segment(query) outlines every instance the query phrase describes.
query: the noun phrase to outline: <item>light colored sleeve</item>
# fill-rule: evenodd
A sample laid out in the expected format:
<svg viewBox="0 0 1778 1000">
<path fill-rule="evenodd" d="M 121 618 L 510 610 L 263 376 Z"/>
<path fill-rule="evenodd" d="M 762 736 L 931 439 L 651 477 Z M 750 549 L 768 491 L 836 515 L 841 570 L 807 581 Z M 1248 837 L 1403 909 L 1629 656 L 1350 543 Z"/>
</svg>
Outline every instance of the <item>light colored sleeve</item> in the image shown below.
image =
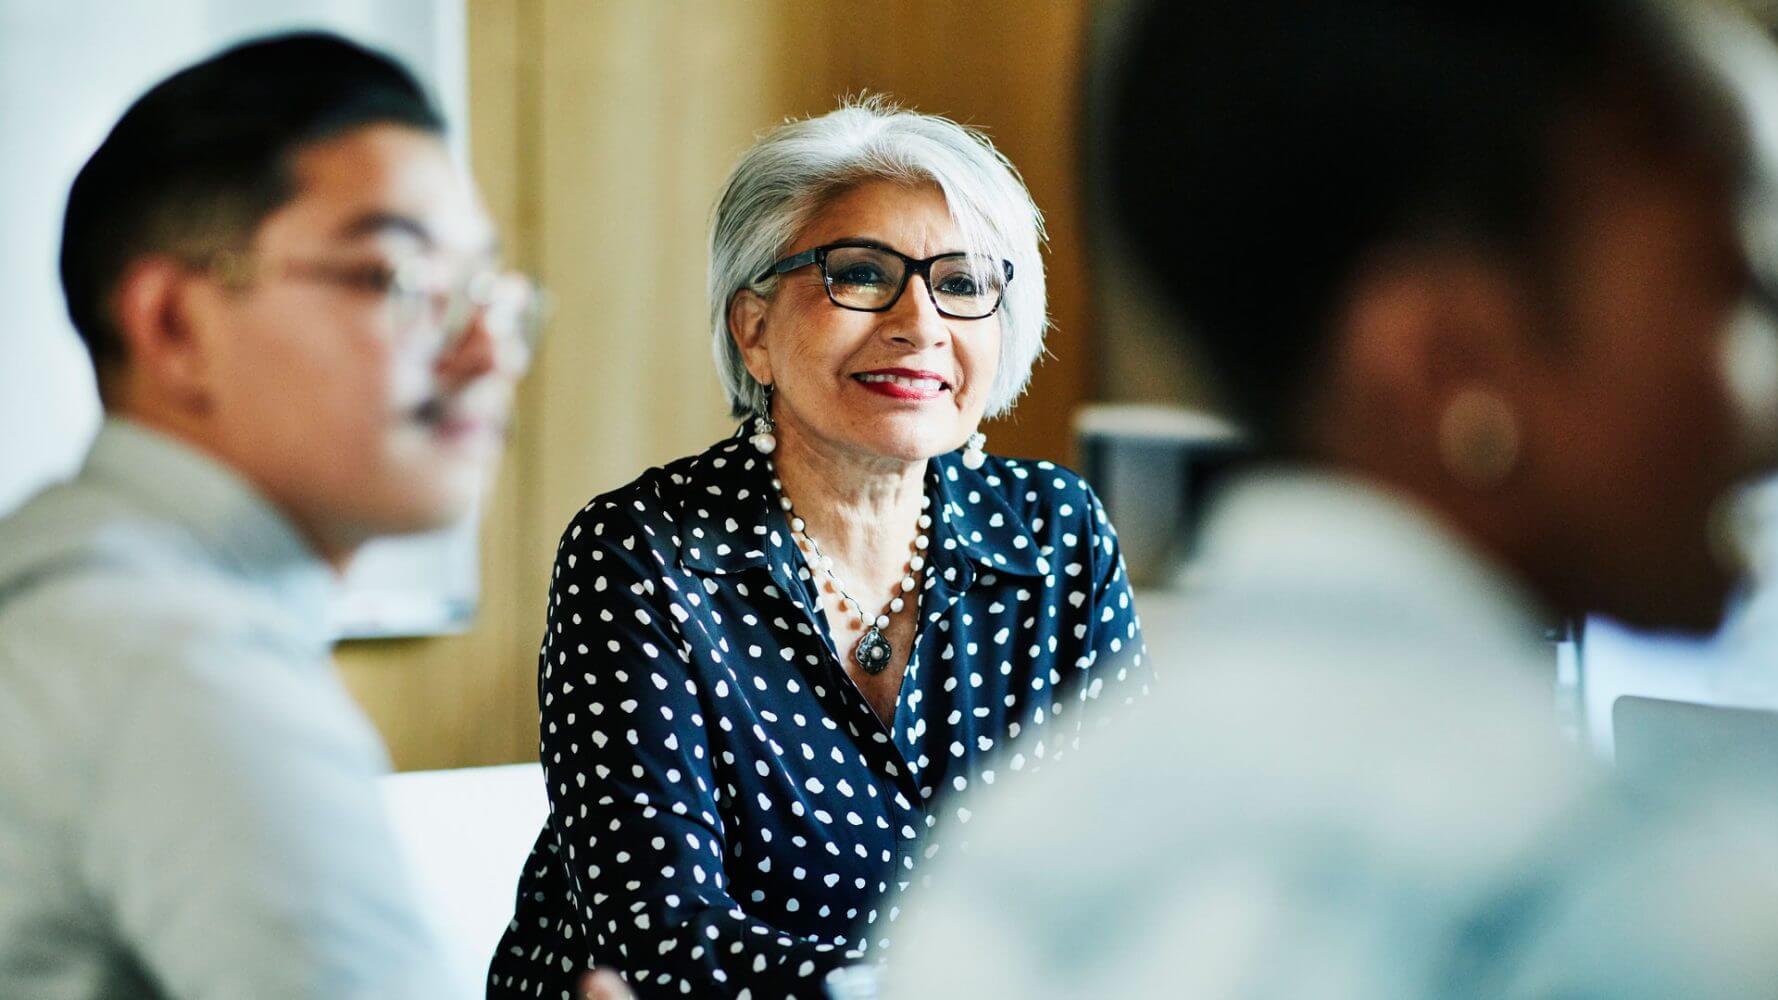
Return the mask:
<svg viewBox="0 0 1778 1000">
<path fill-rule="evenodd" d="M 1399 1000 L 1418 995 L 1401 987 L 1420 970 L 1401 957 L 1420 948 L 1408 935 L 1439 932 L 1407 920 L 1374 889 L 1390 879 L 1337 835 L 1322 836 L 1292 819 L 1292 801 L 1264 781 L 1243 783 L 1239 768 L 1190 766 L 1208 749 L 1181 737 L 1179 726 L 1200 727 L 1202 720 L 1180 710 L 1196 693 L 1172 686 L 1133 707 L 1089 746 L 1020 783 L 998 786 L 980 800 L 968 846 L 939 854 L 929 877 L 906 894 L 884 974 L 884 998 L 1018 997 L 1041 1000 L 1083 997 L 1187 997 L 1224 1000 Z"/>
<path fill-rule="evenodd" d="M 1566 889 L 1544 907 L 1535 933 L 1528 935 L 1493 995 L 1513 1000 L 1553 997 L 1601 997 L 1654 1000 L 1680 996 L 1754 1000 L 1778 993 L 1778 844 L 1772 832 L 1778 825 L 1768 786 L 1741 790 L 1698 789 L 1698 795 L 1663 804 L 1658 822 L 1626 823 L 1591 836 L 1571 851 Z"/>
<path fill-rule="evenodd" d="M 131 685 L 98 752 L 79 853 L 85 881 L 128 946 L 168 994 L 189 1000 L 450 997 L 436 938 L 418 907 L 376 783 L 388 767 L 380 742 L 325 663 L 305 662 L 271 650 L 171 626 L 168 634 L 143 637 L 148 647 L 122 676 Z"/>
<path fill-rule="evenodd" d="M 1168 795 L 1125 785 L 1101 771 L 1093 788 L 1055 783 L 1071 772 L 1056 768 L 983 817 L 992 826 L 991 851 L 949 858 L 929 887 L 907 900 L 880 995 L 891 1000 L 1010 996 L 1042 1000 L 1082 997 L 1191 997 L 1200 1000 L 1413 1000 L 1430 997 L 1491 997 L 1503 1000 L 1712 998 L 1746 1000 L 1772 997 L 1778 980 L 1778 854 L 1772 810 L 1745 799 L 1694 804 L 1656 824 L 1636 811 L 1558 814 L 1559 824 L 1522 830 L 1519 842 L 1473 835 L 1485 825 L 1469 816 L 1442 840 L 1391 844 L 1401 825 L 1267 822 L 1231 825 L 1208 839 L 1195 834 L 1219 826 L 1207 810 L 1182 810 L 1170 818 L 1148 805 Z M 1225 787 L 1213 798 L 1225 815 L 1250 808 Z M 1165 790 L 1184 800 L 1191 786 L 1180 780 Z"/>
<path fill-rule="evenodd" d="M 1203 1000 L 1394 1000 L 1447 995 L 1408 988 L 1420 975 L 1427 954 L 1396 933 L 1404 930 L 1391 912 L 1366 901 L 1359 885 L 1331 892 L 1315 892 L 1282 867 L 1238 851 L 1187 879 L 1157 878 L 1163 889 L 1145 886 L 1138 870 L 1068 871 L 1065 853 L 1057 852 L 1044 876 L 1003 866 L 975 864 L 967 875 L 957 865 L 933 880 L 933 893 L 910 906 L 887 968 L 882 996 L 888 1000 L 1015 996 L 1032 1000 L 1068 1000 L 1075 997 L 1196 998 Z"/>
</svg>

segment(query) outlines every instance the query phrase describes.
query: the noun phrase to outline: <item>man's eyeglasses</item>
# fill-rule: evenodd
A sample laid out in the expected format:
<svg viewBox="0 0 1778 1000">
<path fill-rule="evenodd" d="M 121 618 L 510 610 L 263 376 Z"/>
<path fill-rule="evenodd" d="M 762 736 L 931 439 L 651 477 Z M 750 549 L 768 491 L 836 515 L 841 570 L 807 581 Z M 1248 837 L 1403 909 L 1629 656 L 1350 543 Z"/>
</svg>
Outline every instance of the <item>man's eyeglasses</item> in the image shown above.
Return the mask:
<svg viewBox="0 0 1778 1000">
<path fill-rule="evenodd" d="M 918 260 L 879 245 L 842 243 L 818 247 L 781 259 L 759 275 L 756 282 L 813 264 L 819 265 L 829 300 L 837 306 L 855 311 L 884 312 L 895 306 L 913 274 L 925 279 L 931 301 L 940 314 L 954 319 L 981 319 L 996 313 L 1014 271 L 1012 263 L 977 254 L 954 252 Z"/>
<path fill-rule="evenodd" d="M 435 359 L 457 348 L 478 318 L 495 343 L 499 366 L 516 372 L 529 366 L 547 314 L 548 295 L 526 276 L 486 267 L 466 271 L 421 258 L 394 263 L 378 260 L 285 259 L 273 261 L 251 255 L 226 252 L 213 257 L 209 270 L 222 284 L 239 289 L 267 276 L 268 267 L 283 278 L 323 283 L 382 298 L 388 313 L 389 329 L 401 347 Z"/>
</svg>

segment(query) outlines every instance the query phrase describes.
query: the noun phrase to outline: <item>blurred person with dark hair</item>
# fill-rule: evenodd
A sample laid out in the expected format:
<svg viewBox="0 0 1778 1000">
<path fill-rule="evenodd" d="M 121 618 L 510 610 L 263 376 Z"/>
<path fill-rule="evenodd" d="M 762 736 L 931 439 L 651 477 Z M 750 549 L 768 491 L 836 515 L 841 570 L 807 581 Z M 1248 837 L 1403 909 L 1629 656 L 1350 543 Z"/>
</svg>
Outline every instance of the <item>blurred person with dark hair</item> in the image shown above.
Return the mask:
<svg viewBox="0 0 1778 1000">
<path fill-rule="evenodd" d="M 338 572 L 371 537 L 438 527 L 468 514 L 498 452 L 513 382 L 528 360 L 537 297 L 526 280 L 495 269 L 492 229 L 470 181 L 445 147 L 443 119 L 411 75 L 387 57 L 332 36 L 305 33 L 246 43 L 172 75 L 135 101 L 77 176 L 68 201 L 60 266 L 70 314 L 95 363 L 107 419 L 80 472 L 0 523 L 0 996 L 43 998 L 119 996 L 315 998 L 447 996 L 436 944 L 411 894 L 375 781 L 388 767 L 382 744 L 330 670 L 327 604 Z"/>
<path fill-rule="evenodd" d="M 891 965 L 893 996 L 1490 997 L 1741 997 L 1778 991 L 1778 852 L 1746 803 L 1710 799 L 1661 815 L 1621 791 L 1557 735 L 1547 622 L 1598 612 L 1647 627 L 1705 631 L 1717 624 L 1736 574 L 1715 530 L 1737 485 L 1764 466 L 1726 369 L 1760 301 L 1737 232 L 1746 147 L 1732 102 L 1653 9 L 1620 0 L 1345 0 L 1159 0 L 1139 5 L 1109 91 L 1109 205 L 1131 261 L 1182 319 L 1258 449 L 1260 464 L 1227 487 L 1204 529 L 1187 643 L 1154 652 L 1192 667 L 1103 741 L 993 802 L 978 802 L 971 854 L 931 873 L 932 893 L 910 899 Z"/>
</svg>

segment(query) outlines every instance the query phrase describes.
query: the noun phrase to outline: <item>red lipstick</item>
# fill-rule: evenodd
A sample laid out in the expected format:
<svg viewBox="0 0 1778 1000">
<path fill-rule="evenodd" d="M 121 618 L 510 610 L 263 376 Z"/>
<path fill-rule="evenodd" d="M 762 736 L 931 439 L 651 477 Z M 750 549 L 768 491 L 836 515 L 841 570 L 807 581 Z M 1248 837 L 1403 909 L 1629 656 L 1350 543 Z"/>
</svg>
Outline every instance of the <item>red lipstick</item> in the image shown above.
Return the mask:
<svg viewBox="0 0 1778 1000">
<path fill-rule="evenodd" d="M 855 373 L 851 377 L 867 390 L 892 398 L 917 401 L 933 399 L 950 388 L 949 383 L 939 374 L 931 371 L 902 368 L 885 368 Z"/>
</svg>

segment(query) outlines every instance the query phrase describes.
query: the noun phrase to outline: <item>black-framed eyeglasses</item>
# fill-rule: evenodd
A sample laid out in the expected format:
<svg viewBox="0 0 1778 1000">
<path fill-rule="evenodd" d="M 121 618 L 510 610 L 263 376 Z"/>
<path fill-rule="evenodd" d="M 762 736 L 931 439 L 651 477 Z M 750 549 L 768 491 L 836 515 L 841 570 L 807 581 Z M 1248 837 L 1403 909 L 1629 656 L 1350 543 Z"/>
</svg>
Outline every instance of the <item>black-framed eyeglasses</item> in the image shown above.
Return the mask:
<svg viewBox="0 0 1778 1000">
<path fill-rule="evenodd" d="M 381 297 L 387 311 L 390 331 L 407 348 L 431 358 L 454 351 L 478 317 L 494 340 L 499 365 L 510 370 L 523 371 L 533 357 L 549 307 L 549 295 L 523 274 L 487 267 L 460 269 L 417 258 L 393 262 L 379 259 L 349 260 L 283 258 L 270 260 L 253 254 L 225 251 L 209 257 L 208 269 L 222 284 L 239 289 L 271 275 L 341 287 Z"/>
<path fill-rule="evenodd" d="M 913 274 L 924 278 L 932 303 L 940 314 L 953 319 L 980 319 L 995 314 L 1014 273 L 1012 262 L 964 252 L 946 253 L 918 260 L 877 244 L 850 242 L 817 247 L 782 259 L 761 273 L 756 282 L 813 264 L 819 265 L 829 300 L 837 306 L 855 311 L 884 312 L 896 305 Z"/>
</svg>

